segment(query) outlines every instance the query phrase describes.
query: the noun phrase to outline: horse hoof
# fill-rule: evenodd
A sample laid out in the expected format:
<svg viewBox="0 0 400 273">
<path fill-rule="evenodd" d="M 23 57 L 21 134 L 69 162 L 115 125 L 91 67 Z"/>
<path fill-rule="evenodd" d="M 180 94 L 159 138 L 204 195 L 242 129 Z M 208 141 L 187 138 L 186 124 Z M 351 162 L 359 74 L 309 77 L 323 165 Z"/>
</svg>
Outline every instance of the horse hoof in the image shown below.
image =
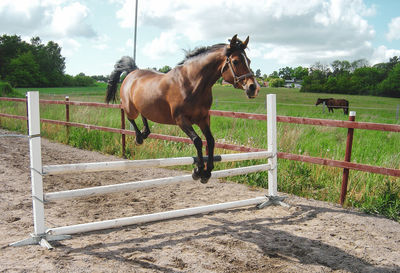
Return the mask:
<svg viewBox="0 0 400 273">
<path fill-rule="evenodd" d="M 200 179 L 200 175 L 197 168 L 196 168 L 192 170 L 192 176 L 193 180 L 197 180 Z"/>
<path fill-rule="evenodd" d="M 135 144 L 138 146 L 143 144 L 143 138 L 136 138 L 135 140 Z"/>
<path fill-rule="evenodd" d="M 209 179 L 210 178 L 207 178 L 203 177 L 203 179 L 202 177 L 200 181 L 203 185 L 204 184 L 208 183 Z"/>
<path fill-rule="evenodd" d="M 211 172 L 205 172 L 203 176 L 201 178 L 201 183 L 206 184 L 209 180 L 211 176 Z"/>
</svg>

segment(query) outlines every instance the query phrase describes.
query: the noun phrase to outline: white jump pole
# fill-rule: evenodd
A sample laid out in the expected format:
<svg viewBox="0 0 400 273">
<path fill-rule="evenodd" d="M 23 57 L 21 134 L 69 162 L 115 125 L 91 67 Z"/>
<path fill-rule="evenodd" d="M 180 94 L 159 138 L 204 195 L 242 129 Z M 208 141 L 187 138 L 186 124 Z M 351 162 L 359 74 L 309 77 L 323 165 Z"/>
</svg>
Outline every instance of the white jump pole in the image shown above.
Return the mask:
<svg viewBox="0 0 400 273">
<path fill-rule="evenodd" d="M 178 183 L 189 182 L 193 182 L 192 175 L 183 175 L 181 176 L 169 177 L 139 181 L 117 184 L 70 190 L 56 192 L 46 193 L 44 197 L 45 202 L 63 199 L 73 198 L 103 194 L 114 193 L 119 192 L 132 191 L 138 189 Z M 212 172 L 211 178 L 219 178 L 246 174 L 270 170 L 270 164 L 262 164 L 251 166 L 238 168 L 222 170 Z"/>
<path fill-rule="evenodd" d="M 190 165 L 195 163 L 196 157 L 178 157 L 174 158 L 147 159 L 143 160 L 131 160 L 117 161 L 103 162 L 81 163 L 54 165 L 43 166 L 43 175 L 58 174 L 62 174 L 66 173 L 70 174 L 75 173 L 94 172 L 99 171 L 124 170 L 134 168 L 163 167 L 175 166 Z M 259 151 L 261 152 L 238 153 L 219 155 L 214 157 L 216 162 L 229 162 L 246 160 L 257 159 L 265 159 L 273 156 L 273 153 L 269 151 Z"/>
<path fill-rule="evenodd" d="M 260 204 L 267 201 L 267 197 L 256 197 L 258 198 L 216 204 L 170 211 L 151 214 L 128 217 L 89 223 L 53 228 L 48 229 L 46 232 L 52 235 L 73 234 L 97 230 L 113 228 L 136 224 L 140 224 L 150 222 L 159 221 L 181 217 L 223 210 L 248 206 Z"/>
</svg>

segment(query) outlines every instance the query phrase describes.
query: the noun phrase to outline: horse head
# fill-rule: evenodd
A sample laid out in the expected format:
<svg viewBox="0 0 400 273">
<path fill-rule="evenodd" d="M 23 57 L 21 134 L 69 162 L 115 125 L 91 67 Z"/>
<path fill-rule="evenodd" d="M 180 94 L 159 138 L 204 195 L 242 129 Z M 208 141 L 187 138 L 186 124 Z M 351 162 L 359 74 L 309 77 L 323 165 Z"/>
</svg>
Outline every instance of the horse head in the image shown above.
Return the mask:
<svg viewBox="0 0 400 273">
<path fill-rule="evenodd" d="M 231 83 L 235 88 L 239 88 L 245 90 L 246 94 L 249 98 L 255 98 L 258 94 L 260 87 L 253 74 L 250 68 L 250 59 L 246 56 L 245 50 L 249 41 L 249 37 L 248 36 L 244 42 L 237 38 L 237 35 L 234 35 L 230 40 L 230 44 L 226 48 L 225 54 L 226 58 L 225 64 L 223 66 L 221 71 L 222 77 L 225 81 Z"/>
<path fill-rule="evenodd" d="M 323 103 L 324 100 L 320 98 L 318 98 L 316 104 L 315 103 L 316 106 L 322 103 Z"/>
</svg>

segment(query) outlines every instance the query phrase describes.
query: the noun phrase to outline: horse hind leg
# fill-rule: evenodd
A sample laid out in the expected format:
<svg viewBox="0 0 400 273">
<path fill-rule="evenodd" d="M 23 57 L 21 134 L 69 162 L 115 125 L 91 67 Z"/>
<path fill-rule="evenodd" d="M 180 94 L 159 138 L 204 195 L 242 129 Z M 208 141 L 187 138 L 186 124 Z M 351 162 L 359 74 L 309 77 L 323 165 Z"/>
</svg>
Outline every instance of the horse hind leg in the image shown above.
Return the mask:
<svg viewBox="0 0 400 273">
<path fill-rule="evenodd" d="M 137 145 L 139 145 L 143 144 L 143 139 L 144 139 L 142 134 L 137 125 L 138 124 L 136 124 L 134 119 L 129 119 L 128 117 L 128 119 L 134 128 L 136 136 L 135 141 Z"/>
</svg>

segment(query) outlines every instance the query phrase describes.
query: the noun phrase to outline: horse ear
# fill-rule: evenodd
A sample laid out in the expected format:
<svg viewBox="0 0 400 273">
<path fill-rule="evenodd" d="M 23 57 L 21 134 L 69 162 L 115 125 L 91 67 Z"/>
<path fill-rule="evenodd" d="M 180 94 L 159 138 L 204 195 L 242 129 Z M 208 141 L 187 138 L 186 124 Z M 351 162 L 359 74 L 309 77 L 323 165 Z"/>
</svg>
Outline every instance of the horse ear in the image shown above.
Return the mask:
<svg viewBox="0 0 400 273">
<path fill-rule="evenodd" d="M 230 48 L 234 48 L 236 44 L 237 40 L 237 34 L 235 34 L 230 41 Z"/>
<path fill-rule="evenodd" d="M 243 43 L 245 49 L 246 47 L 247 49 L 247 45 L 249 41 L 249 35 Z"/>
</svg>

